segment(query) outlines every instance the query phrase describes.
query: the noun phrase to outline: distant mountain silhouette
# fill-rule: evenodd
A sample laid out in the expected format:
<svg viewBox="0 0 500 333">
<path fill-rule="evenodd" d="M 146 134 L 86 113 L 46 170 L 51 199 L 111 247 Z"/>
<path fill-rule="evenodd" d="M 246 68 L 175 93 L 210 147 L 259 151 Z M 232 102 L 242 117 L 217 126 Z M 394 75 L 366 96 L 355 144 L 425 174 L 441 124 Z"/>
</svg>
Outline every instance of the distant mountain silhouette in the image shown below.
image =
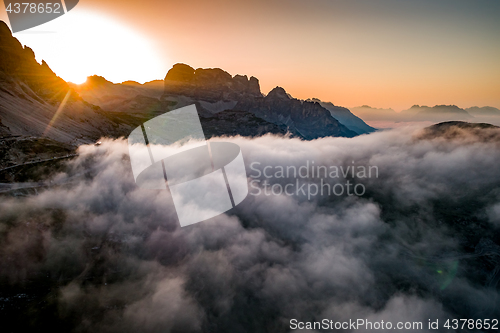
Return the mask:
<svg viewBox="0 0 500 333">
<path fill-rule="evenodd" d="M 401 114 L 402 116 L 414 121 L 436 121 L 459 120 L 468 120 L 474 118 L 468 112 L 462 109 L 455 105 L 437 105 L 433 107 L 414 105 L 410 109 L 402 111 Z"/>
<path fill-rule="evenodd" d="M 500 116 L 500 110 L 496 108 L 492 107 L 479 107 L 475 106 L 470 108 L 465 109 L 468 113 L 475 117 L 478 116 Z"/>
<path fill-rule="evenodd" d="M 392 109 L 385 109 L 373 108 L 364 104 L 363 106 L 351 108 L 350 109 L 355 115 L 361 118 L 372 126 L 379 127 L 377 126 L 388 128 L 408 125 L 412 123 L 437 123 L 451 121 L 471 121 L 477 123 L 490 123 L 500 125 L 500 110 L 493 107 L 474 107 L 466 109 L 461 108 L 455 105 L 436 105 L 432 107 L 426 106 L 414 105 L 409 109 L 397 112 Z"/>
<path fill-rule="evenodd" d="M 401 115 L 392 109 L 374 108 L 367 105 L 364 105 L 359 107 L 350 108 L 351 112 L 365 121 L 400 121 Z"/>
</svg>

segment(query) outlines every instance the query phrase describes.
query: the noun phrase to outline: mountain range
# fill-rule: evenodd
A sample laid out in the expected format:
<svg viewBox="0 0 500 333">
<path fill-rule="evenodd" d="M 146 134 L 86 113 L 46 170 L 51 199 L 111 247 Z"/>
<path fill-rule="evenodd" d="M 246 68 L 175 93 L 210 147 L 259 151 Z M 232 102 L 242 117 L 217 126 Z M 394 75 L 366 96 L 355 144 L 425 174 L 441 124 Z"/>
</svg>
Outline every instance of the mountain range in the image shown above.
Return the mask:
<svg viewBox="0 0 500 333">
<path fill-rule="evenodd" d="M 428 120 L 437 122 L 451 120 L 469 120 L 473 118 L 468 112 L 454 105 L 437 105 L 433 107 L 414 105 L 409 109 L 401 112 L 401 116 L 407 119 L 418 121 L 423 121 Z"/>
<path fill-rule="evenodd" d="M 464 109 L 454 105 L 437 105 L 432 107 L 426 106 L 415 105 L 410 108 L 399 113 L 392 109 L 375 108 L 366 105 L 359 107 L 351 108 L 352 112 L 359 117 L 370 123 L 379 122 L 430 122 L 461 121 L 470 121 L 478 123 L 490 122 L 500 126 L 500 110 L 496 108 L 487 106 L 485 107 L 478 107 L 476 106 Z"/>
<path fill-rule="evenodd" d="M 23 45 L 14 37 L 6 24 L 0 21 L 0 136 L 41 137 L 76 146 L 81 143 L 95 141 L 104 135 L 112 137 L 127 136 L 133 128 L 158 115 L 191 104 L 196 104 L 206 137 L 229 135 L 258 136 L 268 133 L 293 136 L 308 140 L 331 136 L 338 137 L 352 137 L 377 131 L 363 120 L 378 120 L 386 118 L 395 121 L 421 121 L 474 120 L 479 117 L 500 117 L 500 110 L 491 107 L 462 109 L 455 106 L 415 106 L 398 114 L 393 109 L 375 109 L 365 106 L 353 109 L 354 115 L 349 109 L 315 98 L 304 100 L 294 98 L 281 87 L 275 87 L 266 95 L 261 92 L 259 80 L 253 76 L 239 75 L 234 76 L 219 68 L 197 69 L 185 64 L 175 64 L 168 72 L 163 80 L 156 80 L 142 84 L 132 81 L 116 84 L 96 75 L 89 77 L 85 84 L 79 85 L 68 83 L 56 75 L 45 61 L 40 64 L 36 61 L 33 50 Z"/>
<path fill-rule="evenodd" d="M 134 114 L 146 112 L 164 112 L 191 104 L 196 104 L 202 121 L 212 123 L 221 117 L 226 118 L 225 113 L 230 112 L 233 116 L 239 113 L 245 119 L 258 119 L 259 128 L 267 127 L 305 139 L 312 139 L 328 136 L 337 136 L 352 137 L 366 132 L 360 133 L 352 130 L 333 117 L 330 112 L 316 102 L 298 100 L 293 98 L 281 87 L 276 87 L 265 96 L 261 93 L 258 79 L 244 75 L 237 75 L 233 76 L 219 68 L 203 69 L 195 69 L 185 64 L 176 64 L 168 71 L 161 91 L 158 82 L 141 85 L 133 84 L 113 84 L 103 78 L 93 77 L 87 84 L 73 87 L 83 98 L 107 110 L 124 112 L 128 114 Z M 220 135 L 233 135 L 235 130 L 222 125 Z M 256 134 L 262 134 L 262 129 L 256 129 Z"/>
</svg>

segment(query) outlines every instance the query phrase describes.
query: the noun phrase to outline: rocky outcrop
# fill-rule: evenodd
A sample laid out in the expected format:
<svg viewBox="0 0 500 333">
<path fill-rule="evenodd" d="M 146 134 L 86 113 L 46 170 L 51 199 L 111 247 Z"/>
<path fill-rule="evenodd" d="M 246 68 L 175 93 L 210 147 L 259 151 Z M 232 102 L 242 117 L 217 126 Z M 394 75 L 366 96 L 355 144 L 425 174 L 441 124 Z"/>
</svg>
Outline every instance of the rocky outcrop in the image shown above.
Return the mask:
<svg viewBox="0 0 500 333">
<path fill-rule="evenodd" d="M 174 96 L 181 95 L 204 101 L 214 102 L 228 100 L 234 100 L 239 98 L 258 97 L 262 97 L 258 80 L 252 76 L 249 80 L 247 76 L 237 75 L 233 77 L 228 73 L 218 68 L 204 69 L 196 69 L 184 64 L 176 64 L 170 69 L 165 78 L 165 95 L 172 95 Z"/>
</svg>

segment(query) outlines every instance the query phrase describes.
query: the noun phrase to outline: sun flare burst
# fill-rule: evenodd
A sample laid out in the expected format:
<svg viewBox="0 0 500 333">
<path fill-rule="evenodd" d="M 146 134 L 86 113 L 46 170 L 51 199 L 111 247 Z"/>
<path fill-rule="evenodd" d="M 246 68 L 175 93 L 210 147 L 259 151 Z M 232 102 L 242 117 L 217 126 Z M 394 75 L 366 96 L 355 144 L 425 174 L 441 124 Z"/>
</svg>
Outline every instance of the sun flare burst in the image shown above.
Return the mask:
<svg viewBox="0 0 500 333">
<path fill-rule="evenodd" d="M 166 71 L 168 62 L 162 61 L 157 50 L 150 39 L 126 25 L 112 18 L 91 12 L 78 10 L 70 12 L 64 16 L 49 22 L 40 27 L 43 31 L 30 30 L 14 34 L 23 44 L 28 45 L 35 50 L 37 61 L 45 60 L 56 74 L 67 81 L 77 84 L 83 84 L 89 76 L 96 74 L 102 76 L 113 82 L 121 82 L 132 79 L 141 83 L 162 77 Z"/>
</svg>

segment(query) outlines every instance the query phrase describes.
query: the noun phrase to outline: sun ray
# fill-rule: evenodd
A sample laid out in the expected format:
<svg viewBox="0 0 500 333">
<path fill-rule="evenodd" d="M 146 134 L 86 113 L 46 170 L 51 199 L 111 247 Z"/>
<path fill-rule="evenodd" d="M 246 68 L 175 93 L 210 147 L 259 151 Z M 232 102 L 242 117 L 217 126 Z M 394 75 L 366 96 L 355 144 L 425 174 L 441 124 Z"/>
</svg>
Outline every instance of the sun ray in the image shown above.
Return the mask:
<svg viewBox="0 0 500 333">
<path fill-rule="evenodd" d="M 51 120 L 44 131 L 43 135 L 41 136 L 46 136 L 59 116 L 60 114 L 63 110 L 71 94 L 71 89 L 70 89 L 65 96 Z"/>
</svg>

